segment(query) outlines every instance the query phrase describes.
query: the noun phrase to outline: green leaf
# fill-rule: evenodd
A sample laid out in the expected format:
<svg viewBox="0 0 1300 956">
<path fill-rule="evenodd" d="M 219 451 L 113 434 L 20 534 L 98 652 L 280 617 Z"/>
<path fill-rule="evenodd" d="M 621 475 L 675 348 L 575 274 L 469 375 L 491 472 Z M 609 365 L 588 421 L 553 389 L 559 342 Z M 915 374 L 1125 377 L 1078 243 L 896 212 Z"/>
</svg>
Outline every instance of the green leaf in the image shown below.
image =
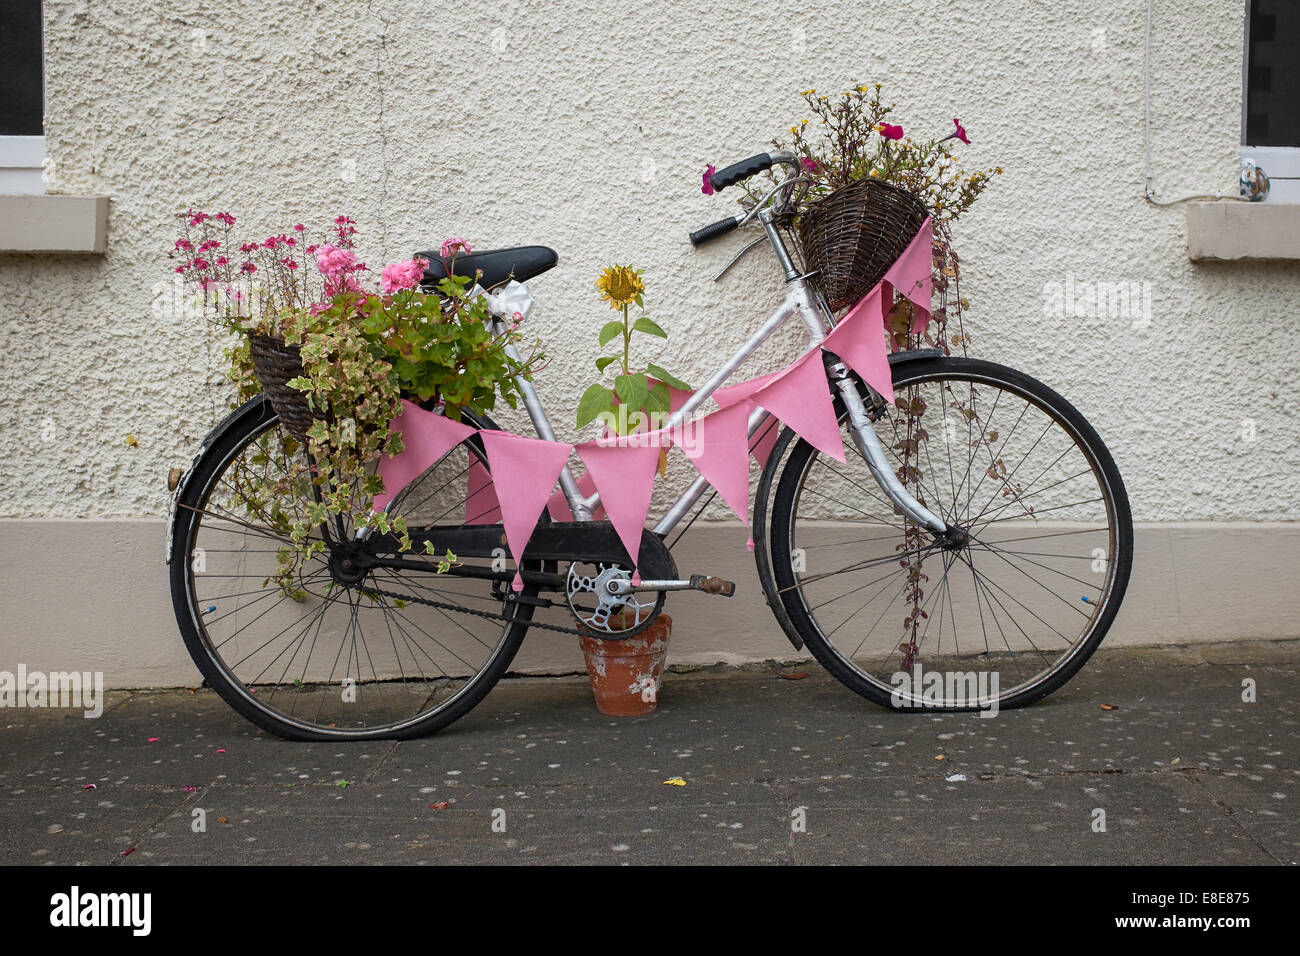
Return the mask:
<svg viewBox="0 0 1300 956">
<path fill-rule="evenodd" d="M 597 418 L 601 412 L 610 410 L 613 406 L 613 399 L 614 393 L 606 387 L 597 383 L 590 386 L 584 393 L 578 404 L 577 415 L 577 427 L 582 428 Z"/>
<path fill-rule="evenodd" d="M 647 366 L 648 372 L 660 381 L 674 388 L 685 390 L 690 390 L 690 386 L 674 376 L 658 365 L 652 363 Z"/>
<path fill-rule="evenodd" d="M 623 324 L 621 320 L 610 320 L 602 329 L 599 336 L 599 345 L 603 347 L 616 336 L 622 334 L 623 330 Z"/>
<path fill-rule="evenodd" d="M 615 390 L 621 403 L 626 406 L 629 412 L 644 410 L 649 391 L 649 387 L 644 373 L 634 373 L 629 375 L 619 375 L 615 381 Z"/>
<path fill-rule="evenodd" d="M 633 326 L 634 330 L 662 338 L 667 339 L 668 335 L 663 329 L 647 317 L 643 316 L 636 320 Z"/>
<path fill-rule="evenodd" d="M 595 360 L 596 367 L 602 372 L 612 363 L 618 360 L 618 356 L 609 356 L 605 357 L 602 357 Z"/>
<path fill-rule="evenodd" d="M 649 391 L 646 407 L 647 412 L 665 414 L 671 411 L 671 396 L 668 386 L 662 382 L 657 382 Z"/>
</svg>

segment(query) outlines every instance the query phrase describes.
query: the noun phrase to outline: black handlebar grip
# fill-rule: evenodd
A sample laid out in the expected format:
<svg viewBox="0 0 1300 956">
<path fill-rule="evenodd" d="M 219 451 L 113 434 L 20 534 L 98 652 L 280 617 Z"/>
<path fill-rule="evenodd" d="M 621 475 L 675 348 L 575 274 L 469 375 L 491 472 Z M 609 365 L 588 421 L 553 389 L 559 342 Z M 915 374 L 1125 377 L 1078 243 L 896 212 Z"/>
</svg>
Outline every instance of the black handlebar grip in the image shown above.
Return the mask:
<svg viewBox="0 0 1300 956">
<path fill-rule="evenodd" d="M 769 153 L 763 153 L 754 156 L 715 172 L 710 180 L 714 190 L 721 190 L 741 180 L 770 168 L 774 163 Z"/>
<path fill-rule="evenodd" d="M 695 247 L 734 230 L 739 224 L 737 218 L 733 216 L 706 226 L 690 234 L 690 241 Z"/>
</svg>

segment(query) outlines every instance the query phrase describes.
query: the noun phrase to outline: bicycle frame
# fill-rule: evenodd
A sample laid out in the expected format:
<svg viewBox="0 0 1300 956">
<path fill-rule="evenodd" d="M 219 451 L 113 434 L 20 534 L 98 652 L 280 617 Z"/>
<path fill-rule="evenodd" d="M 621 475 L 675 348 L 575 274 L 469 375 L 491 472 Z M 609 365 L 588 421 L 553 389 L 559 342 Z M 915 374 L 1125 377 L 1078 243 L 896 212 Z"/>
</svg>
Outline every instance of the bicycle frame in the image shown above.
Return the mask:
<svg viewBox="0 0 1300 956">
<path fill-rule="evenodd" d="M 808 284 L 808 276 L 799 274 L 780 235 L 770 209 L 760 208 L 757 214 L 785 274 L 787 289 L 784 301 L 743 345 L 666 421 L 663 427 L 669 431 L 681 425 L 787 320 L 798 313 L 808 331 L 811 348 L 818 348 L 834 322 Z M 910 518 L 938 535 L 948 530 L 946 523 L 914 498 L 900 482 L 889 465 L 854 377 L 843 363 L 836 360 L 827 365 L 828 378 L 847 410 L 853 442 L 882 491 Z M 700 475 L 665 513 L 652 530 L 661 536 L 671 531 L 710 488 L 710 483 Z M 600 492 L 584 497 L 570 468 L 566 465 L 558 479 L 575 521 L 590 521 L 600 501 Z M 556 437 L 533 383 L 522 379 L 516 381 L 538 437 L 553 442 Z M 757 408 L 748 419 L 749 436 L 753 436 L 770 417 L 766 411 Z M 499 333 L 505 329 L 500 318 L 493 318 L 493 331 Z M 517 360 L 520 354 L 510 345 L 506 353 Z M 877 395 L 867 386 L 874 403 Z"/>
</svg>

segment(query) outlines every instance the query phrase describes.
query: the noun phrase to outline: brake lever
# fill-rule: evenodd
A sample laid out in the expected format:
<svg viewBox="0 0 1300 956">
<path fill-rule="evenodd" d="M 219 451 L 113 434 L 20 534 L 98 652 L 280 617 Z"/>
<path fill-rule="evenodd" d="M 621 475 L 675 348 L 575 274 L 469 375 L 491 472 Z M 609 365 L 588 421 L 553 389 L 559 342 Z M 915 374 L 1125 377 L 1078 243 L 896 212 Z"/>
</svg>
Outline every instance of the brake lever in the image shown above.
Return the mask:
<svg viewBox="0 0 1300 956">
<path fill-rule="evenodd" d="M 766 240 L 766 235 L 760 235 L 752 240 L 741 249 L 730 261 L 713 279 L 714 283 L 718 281 L 749 251 L 757 245 Z"/>
</svg>

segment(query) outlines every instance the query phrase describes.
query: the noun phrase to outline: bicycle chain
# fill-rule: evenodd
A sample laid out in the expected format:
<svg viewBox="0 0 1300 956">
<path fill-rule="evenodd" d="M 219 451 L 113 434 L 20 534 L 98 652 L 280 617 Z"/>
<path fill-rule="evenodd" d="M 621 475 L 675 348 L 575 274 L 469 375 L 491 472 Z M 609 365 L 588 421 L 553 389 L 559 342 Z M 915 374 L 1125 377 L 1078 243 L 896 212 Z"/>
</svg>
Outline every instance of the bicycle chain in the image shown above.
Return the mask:
<svg viewBox="0 0 1300 956">
<path fill-rule="evenodd" d="M 591 636 L 589 631 L 531 620 L 522 621 L 504 614 L 496 614 L 447 602 L 442 602 L 407 594 L 398 594 L 380 589 L 369 587 L 362 590 L 409 603 L 417 603 L 440 609 L 458 612 L 490 620 L 498 620 L 509 623 L 520 623 L 529 628 L 537 628 L 582 636 Z"/>
</svg>

